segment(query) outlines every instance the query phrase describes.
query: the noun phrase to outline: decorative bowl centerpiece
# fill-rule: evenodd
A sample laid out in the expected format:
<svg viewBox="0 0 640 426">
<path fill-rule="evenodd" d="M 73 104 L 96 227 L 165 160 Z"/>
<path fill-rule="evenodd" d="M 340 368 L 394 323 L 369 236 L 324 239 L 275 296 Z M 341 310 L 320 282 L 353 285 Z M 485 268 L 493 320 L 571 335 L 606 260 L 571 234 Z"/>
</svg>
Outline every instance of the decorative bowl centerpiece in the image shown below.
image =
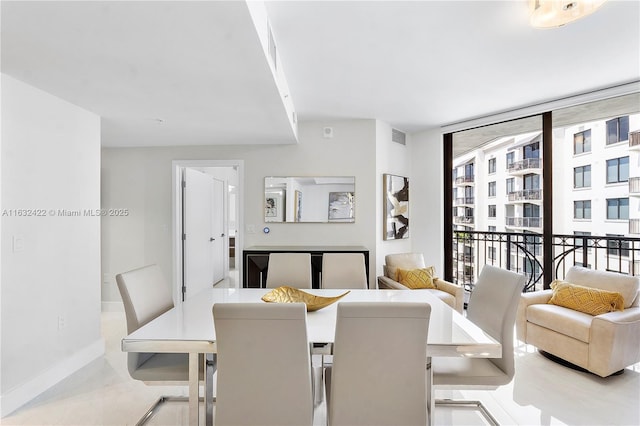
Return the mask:
<svg viewBox="0 0 640 426">
<path fill-rule="evenodd" d="M 338 296 L 332 297 L 327 297 L 317 296 L 303 291 L 299 289 L 286 286 L 282 286 L 272 290 L 264 295 L 261 299 L 266 302 L 285 303 L 305 303 L 308 312 L 315 311 L 330 305 L 346 295 L 351 291 L 348 291 Z"/>
</svg>

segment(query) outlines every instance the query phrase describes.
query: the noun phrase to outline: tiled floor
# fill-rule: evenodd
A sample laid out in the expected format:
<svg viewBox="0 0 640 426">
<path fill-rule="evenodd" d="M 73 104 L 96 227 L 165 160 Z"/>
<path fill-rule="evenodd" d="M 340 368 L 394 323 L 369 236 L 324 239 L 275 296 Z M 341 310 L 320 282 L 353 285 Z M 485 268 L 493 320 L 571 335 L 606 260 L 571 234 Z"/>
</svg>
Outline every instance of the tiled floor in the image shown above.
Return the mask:
<svg viewBox="0 0 640 426">
<path fill-rule="evenodd" d="M 569 369 L 546 359 L 525 344 L 515 347 L 516 355 L 516 375 L 512 383 L 495 391 L 436 391 L 437 398 L 481 399 L 502 425 L 640 425 L 640 364 L 626 369 L 624 374 L 604 379 Z M 161 395 L 186 395 L 186 387 L 147 386 L 129 378 L 126 367 L 126 355 L 120 351 L 120 339 L 126 334 L 125 314 L 118 312 L 104 312 L 102 316 L 102 328 L 106 343 L 106 355 L 89 365 L 10 415 L 0 420 L 1 425 L 133 425 L 152 403 Z M 461 409 L 453 410 L 437 407 L 434 419 L 434 425 L 481 425 L 486 424 L 478 412 Z M 186 425 L 188 421 L 187 405 L 182 403 L 167 403 L 148 425 Z M 325 421 L 324 402 L 316 408 L 315 424 L 320 425 Z"/>
</svg>

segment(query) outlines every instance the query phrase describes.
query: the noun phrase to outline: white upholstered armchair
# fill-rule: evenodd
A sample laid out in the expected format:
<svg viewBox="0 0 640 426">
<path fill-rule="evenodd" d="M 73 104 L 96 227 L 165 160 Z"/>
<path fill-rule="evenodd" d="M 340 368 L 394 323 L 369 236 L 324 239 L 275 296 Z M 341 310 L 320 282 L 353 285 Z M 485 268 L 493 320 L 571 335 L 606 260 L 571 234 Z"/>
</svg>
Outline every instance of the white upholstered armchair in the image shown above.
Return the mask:
<svg viewBox="0 0 640 426">
<path fill-rule="evenodd" d="M 407 270 L 411 270 L 427 268 L 422 253 L 400 253 L 398 254 L 390 254 L 385 256 L 385 265 L 383 265 L 383 271 L 384 275 L 378 277 L 378 287 L 381 289 L 407 289 L 408 287 L 397 281 L 398 274 L 398 269 Z M 464 300 L 464 291 L 462 287 L 439 278 L 433 277 L 433 283 L 435 288 L 431 289 L 419 290 L 420 291 L 429 291 L 436 295 L 446 303 L 459 312 L 463 312 Z"/>
<path fill-rule="evenodd" d="M 549 303 L 554 290 L 545 290 L 522 294 L 516 320 L 516 327 L 518 339 L 554 356 L 603 377 L 616 373 L 628 366 L 640 361 L 640 282 L 638 277 L 625 275 L 612 272 L 599 271 L 573 266 L 568 271 L 564 279 L 565 282 L 622 294 L 625 309 L 595 315 Z M 580 303 L 581 297 L 571 297 L 575 303 Z"/>
</svg>

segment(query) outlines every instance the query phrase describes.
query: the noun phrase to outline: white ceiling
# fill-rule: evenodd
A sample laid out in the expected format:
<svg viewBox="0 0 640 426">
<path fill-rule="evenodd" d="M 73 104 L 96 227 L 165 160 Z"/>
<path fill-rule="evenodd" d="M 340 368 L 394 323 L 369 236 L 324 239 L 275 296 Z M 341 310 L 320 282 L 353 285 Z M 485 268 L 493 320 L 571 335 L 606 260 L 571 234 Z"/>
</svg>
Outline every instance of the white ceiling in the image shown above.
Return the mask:
<svg viewBox="0 0 640 426">
<path fill-rule="evenodd" d="M 266 4 L 277 46 L 299 121 L 362 118 L 376 118 L 404 131 L 412 132 L 612 86 L 640 80 L 640 1 L 610 1 L 594 14 L 562 28 L 538 31 L 529 27 L 526 0 L 507 1 L 355 1 L 271 1 Z M 103 146 L 193 145 L 251 143 L 295 143 L 294 135 L 244 1 L 177 2 L 2 2 L 2 72 L 103 116 Z"/>
</svg>

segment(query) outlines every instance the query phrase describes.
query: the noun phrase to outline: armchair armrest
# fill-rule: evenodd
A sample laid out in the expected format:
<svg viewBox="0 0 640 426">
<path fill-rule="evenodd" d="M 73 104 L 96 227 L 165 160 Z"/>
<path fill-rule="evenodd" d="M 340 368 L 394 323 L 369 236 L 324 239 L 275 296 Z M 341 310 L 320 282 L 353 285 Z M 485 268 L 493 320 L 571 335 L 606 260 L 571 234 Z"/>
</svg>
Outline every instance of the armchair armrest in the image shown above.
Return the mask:
<svg viewBox="0 0 640 426">
<path fill-rule="evenodd" d="M 589 370 L 603 377 L 610 375 L 628 366 L 640 361 L 640 307 L 632 307 L 624 310 L 607 313 L 594 317 L 590 333 L 589 356 Z"/>
<path fill-rule="evenodd" d="M 434 283 L 437 289 L 448 293 L 454 296 L 456 301 L 455 304 L 455 308 L 458 312 L 463 313 L 464 297 L 464 290 L 462 286 L 457 284 L 452 283 L 439 278 L 435 278 Z"/>
<path fill-rule="evenodd" d="M 517 338 L 523 342 L 526 342 L 526 331 L 527 327 L 526 310 L 528 306 L 535 304 L 546 304 L 550 299 L 552 295 L 552 290 L 543 290 L 527 293 L 523 293 L 520 299 L 516 317 L 516 328 Z"/>
<path fill-rule="evenodd" d="M 378 276 L 378 287 L 381 289 L 400 289 L 404 290 L 408 289 L 407 287 L 392 279 L 385 276 Z"/>
</svg>

